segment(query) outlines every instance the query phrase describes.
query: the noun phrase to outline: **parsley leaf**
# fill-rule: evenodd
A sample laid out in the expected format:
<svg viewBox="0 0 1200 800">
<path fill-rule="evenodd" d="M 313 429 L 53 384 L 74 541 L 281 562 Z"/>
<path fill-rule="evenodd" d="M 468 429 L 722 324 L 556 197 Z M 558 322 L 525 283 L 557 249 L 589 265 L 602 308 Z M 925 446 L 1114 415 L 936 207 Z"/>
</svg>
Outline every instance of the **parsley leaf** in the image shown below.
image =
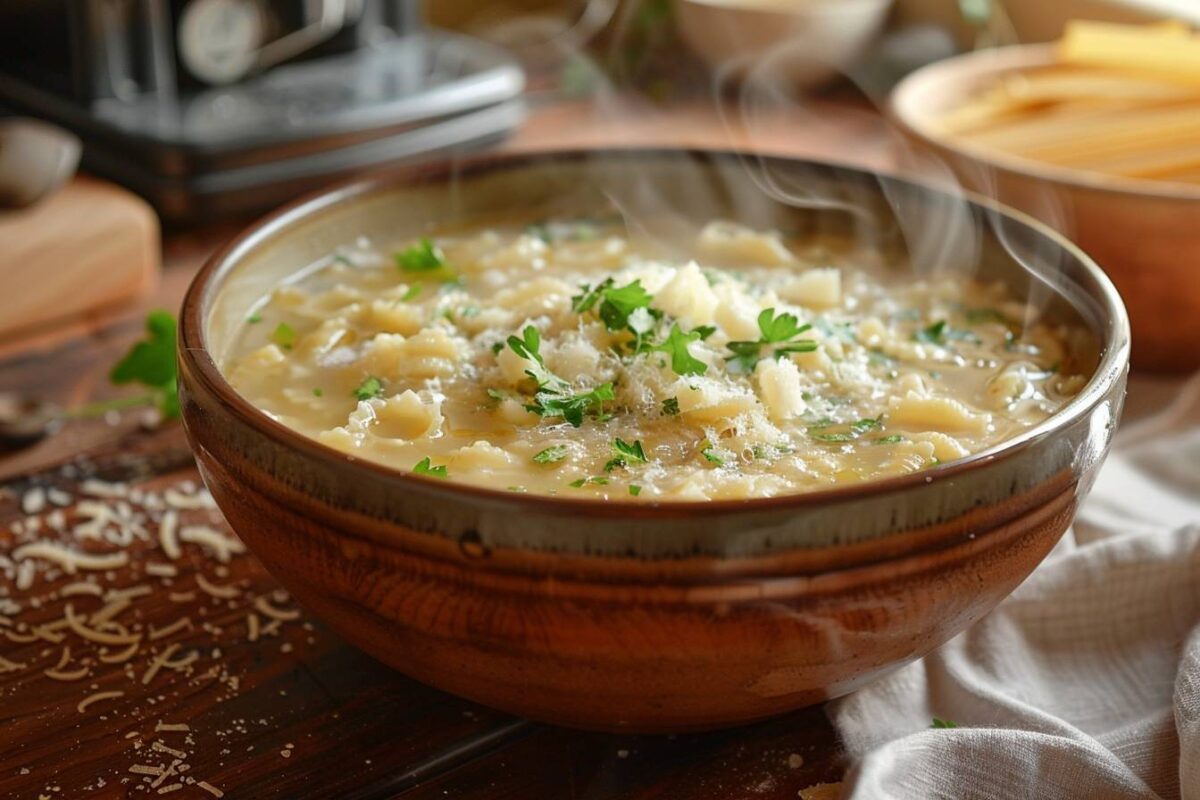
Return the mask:
<svg viewBox="0 0 1200 800">
<path fill-rule="evenodd" d="M 800 324 L 796 316 L 788 313 L 775 314 L 775 308 L 769 308 L 762 311 L 758 317 L 757 322 L 761 335 L 758 341 L 731 341 L 726 345 L 732 355 L 726 358 L 736 372 L 750 373 L 759 361 L 769 356 L 779 359 L 792 352 L 811 352 L 817 349 L 817 344 L 814 340 L 796 338 L 813 328 L 810 324 Z"/>
<path fill-rule="evenodd" d="M 371 376 L 367 378 L 354 390 L 353 395 L 358 401 L 363 401 L 383 395 L 383 382 L 377 377 Z"/>
<path fill-rule="evenodd" d="M 904 437 L 898 434 L 892 434 L 894 435 L 885 436 L 874 440 L 874 443 L 880 445 L 897 443 L 903 441 Z"/>
<path fill-rule="evenodd" d="M 295 345 L 297 338 L 297 333 L 291 326 L 286 323 L 280 322 L 271 335 L 271 339 L 273 343 L 286 350 L 290 350 Z"/>
<path fill-rule="evenodd" d="M 612 286 L 614 282 L 611 277 L 594 286 L 587 284 L 581 285 L 581 294 L 572 297 L 572 310 L 578 314 L 582 314 L 592 309 L 601 298 L 603 292 Z"/>
<path fill-rule="evenodd" d="M 442 478 L 448 478 L 448 469 L 446 465 L 437 466 L 433 466 L 430 457 L 425 457 L 413 467 L 413 473 Z"/>
<path fill-rule="evenodd" d="M 677 397 L 672 397 L 664 400 L 662 404 L 662 414 L 670 416 L 678 415 L 680 412 L 679 402 Z"/>
<path fill-rule="evenodd" d="M 114 365 L 109 374 L 110 381 L 118 386 L 136 382 L 153 390 L 149 398 L 158 408 L 165 418 L 179 417 L 179 405 L 177 391 L 176 340 L 176 319 L 168 312 L 159 310 L 149 313 L 145 325 L 146 337 L 134 345 L 123 358 Z"/>
<path fill-rule="evenodd" d="M 628 487 L 629 494 L 632 496 L 639 496 L 641 492 L 641 486 L 632 484 L 631 483 Z"/>
<path fill-rule="evenodd" d="M 409 287 L 401 298 L 401 301 L 406 302 L 413 300 L 419 295 L 422 290 L 422 285 L 419 283 L 415 283 Z"/>
<path fill-rule="evenodd" d="M 593 477 L 580 478 L 567 484 L 573 488 L 580 488 L 587 484 L 605 485 L 609 483 L 609 479 L 604 476 L 591 476 Z"/>
<path fill-rule="evenodd" d="M 540 352 L 540 333 L 536 327 L 531 325 L 525 327 L 520 338 L 516 336 L 509 336 L 507 340 L 508 345 L 518 356 L 535 362 L 544 368 L 544 362 Z"/>
<path fill-rule="evenodd" d="M 531 458 L 535 463 L 542 464 L 548 464 L 560 461 L 568 455 L 568 448 L 563 445 L 555 445 L 542 450 Z"/>
<path fill-rule="evenodd" d="M 832 421 L 825 419 L 811 425 L 808 429 L 809 436 L 817 441 L 830 442 L 848 442 L 856 440 L 868 431 L 882 427 L 884 419 L 880 416 L 875 418 L 863 418 L 849 424 L 848 430 L 835 432 L 824 432 L 825 428 L 832 427 Z"/>
<path fill-rule="evenodd" d="M 246 318 L 246 322 L 250 324 L 256 324 L 261 322 L 263 318 L 261 312 L 255 311 Z"/>
<path fill-rule="evenodd" d="M 632 463 L 648 463 L 648 459 L 645 453 L 641 441 L 637 440 L 630 444 L 617 437 L 611 446 L 614 457 L 607 462 L 604 468 L 607 473 L 619 468 L 623 468 Z"/>
<path fill-rule="evenodd" d="M 688 349 L 689 342 L 699 341 L 702 337 L 701 332 L 694 330 L 685 334 L 680 328 L 678 323 L 673 323 L 667 339 L 661 344 L 654 347 L 654 351 L 666 352 L 670 355 L 672 370 L 680 376 L 693 375 L 703 375 L 707 370 L 707 364 L 691 355 Z"/>
<path fill-rule="evenodd" d="M 395 259 L 399 267 L 405 272 L 429 272 L 436 271 L 446 266 L 445 258 L 441 248 L 436 246 L 429 237 L 422 237 L 419 242 L 396 254 Z"/>
<path fill-rule="evenodd" d="M 631 283 L 621 288 L 607 288 L 602 291 L 603 300 L 598 311 L 600 317 L 610 331 L 620 331 L 629 327 L 629 316 L 639 308 L 648 308 L 654 298 L 641 285 L 639 280 L 635 280 Z"/>
<path fill-rule="evenodd" d="M 940 320 L 915 333 L 913 337 L 915 341 L 931 344 L 944 345 L 950 340 L 968 341 L 977 344 L 981 342 L 980 338 L 972 332 L 960 330 L 950 327 L 945 320 Z"/>
<path fill-rule="evenodd" d="M 725 460 L 717 451 L 713 444 L 706 439 L 700 443 L 700 453 L 707 461 L 718 466 L 724 465 Z"/>
<path fill-rule="evenodd" d="M 525 408 L 544 417 L 561 417 L 574 427 L 581 427 L 585 415 L 603 417 L 603 403 L 615 399 L 615 393 L 612 383 L 605 383 L 588 392 L 569 394 L 550 388 L 544 388 L 537 393 L 534 404 L 527 404 Z"/>
<path fill-rule="evenodd" d="M 951 729 L 959 727 L 958 724 L 952 721 L 939 718 L 935 716 L 932 719 L 931 729 Z"/>
</svg>

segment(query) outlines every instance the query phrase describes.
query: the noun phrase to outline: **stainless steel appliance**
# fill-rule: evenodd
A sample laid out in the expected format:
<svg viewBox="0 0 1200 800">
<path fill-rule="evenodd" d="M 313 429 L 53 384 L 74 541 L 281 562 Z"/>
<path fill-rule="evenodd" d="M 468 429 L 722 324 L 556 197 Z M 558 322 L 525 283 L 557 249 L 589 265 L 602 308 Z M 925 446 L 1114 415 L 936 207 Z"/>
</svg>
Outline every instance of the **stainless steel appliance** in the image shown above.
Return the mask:
<svg viewBox="0 0 1200 800">
<path fill-rule="evenodd" d="M 129 186 L 150 200 L 167 219 L 186 220 L 254 211 L 279 202 L 340 175 L 450 149 L 473 147 L 506 134 L 522 120 L 523 74 L 517 62 L 504 50 L 470 38 L 422 27 L 416 0 L 4 0 L 0 5 L 0 102 L 74 130 L 84 141 L 84 167 Z"/>
</svg>

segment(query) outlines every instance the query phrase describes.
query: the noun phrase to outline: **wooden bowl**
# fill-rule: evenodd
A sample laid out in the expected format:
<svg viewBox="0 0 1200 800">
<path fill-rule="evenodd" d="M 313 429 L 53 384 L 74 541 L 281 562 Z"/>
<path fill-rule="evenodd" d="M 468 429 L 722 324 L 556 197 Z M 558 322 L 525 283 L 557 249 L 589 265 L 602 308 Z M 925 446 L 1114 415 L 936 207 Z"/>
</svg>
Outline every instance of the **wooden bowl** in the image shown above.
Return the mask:
<svg viewBox="0 0 1200 800">
<path fill-rule="evenodd" d="M 179 351 L 183 418 L 203 476 L 234 530 L 298 600 L 352 643 L 420 681 L 513 713 L 576 727 L 652 732 L 713 728 L 764 718 L 844 694 L 938 646 L 984 615 L 1026 577 L 1061 537 L 1105 454 L 1120 408 L 1127 369 L 1128 328 L 1119 299 L 1108 280 L 1078 249 L 1042 225 L 992 206 L 967 205 L 919 185 L 836 166 L 779 159 L 756 160 L 781 181 L 799 181 L 831 202 L 795 209 L 761 194 L 735 154 L 639 151 L 494 157 L 463 164 L 431 166 L 347 185 L 289 207 L 259 223 L 218 253 L 198 275 L 183 305 Z M 902 259 L 903 249 L 889 201 L 918 223 L 932 223 L 957 207 L 976 223 L 1003 218 L 1008 249 L 982 232 L 978 270 L 1024 291 L 1050 286 L 1046 313 L 1082 324 L 1096 352 L 1096 373 L 1082 393 L 1048 421 L 989 451 L 917 474 L 816 493 L 757 500 L 629 504 L 527 495 L 430 479 L 347 456 L 277 423 L 234 392 L 218 367 L 251 303 L 283 278 L 362 234 L 386 242 L 425 229 L 429 221 L 451 222 L 600 196 L 603 192 L 670 210 L 672 221 L 735 217 L 748 224 L 801 232 L 856 233 Z M 1021 267 L 1010 249 L 1041 254 Z"/>
<path fill-rule="evenodd" d="M 1135 368 L 1162 371 L 1191 371 L 1200 365 L 1200 186 L 1129 179 L 1046 164 L 970 145 L 969 139 L 945 136 L 934 128 L 937 118 L 1004 74 L 1054 63 L 1053 45 L 1009 47 L 969 54 L 930 65 L 908 76 L 893 92 L 890 105 L 892 117 L 911 139 L 941 156 L 966 186 L 1044 220 L 1072 239 L 1106 270 L 1126 304 L 1134 333 L 1132 359 Z"/>
</svg>

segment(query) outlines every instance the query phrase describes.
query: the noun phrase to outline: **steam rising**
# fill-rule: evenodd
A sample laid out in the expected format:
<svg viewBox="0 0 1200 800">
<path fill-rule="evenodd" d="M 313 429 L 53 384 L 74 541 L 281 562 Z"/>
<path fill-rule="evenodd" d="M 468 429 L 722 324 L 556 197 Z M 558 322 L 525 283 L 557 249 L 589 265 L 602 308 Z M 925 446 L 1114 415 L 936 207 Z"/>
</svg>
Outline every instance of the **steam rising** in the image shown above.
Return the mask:
<svg viewBox="0 0 1200 800">
<path fill-rule="evenodd" d="M 615 85 L 607 70 L 584 49 L 589 37 L 606 25 L 610 35 L 601 58 L 619 53 L 636 31 L 637 4 L 625 4 L 619 11 L 614 0 L 588 0 L 575 19 L 542 15 L 479 26 L 474 32 L 513 47 L 526 63 L 568 65 L 577 80 L 591 87 L 586 107 L 607 146 L 667 146 L 678 149 L 676 159 L 687 160 L 686 148 L 700 145 L 738 151 L 735 169 L 727 170 L 720 187 L 714 187 L 707 170 L 696 169 L 684 193 L 675 186 L 670 197 L 687 196 L 689 208 L 681 208 L 650 178 L 632 186 L 612 180 L 597 166 L 591 179 L 622 215 L 631 233 L 656 240 L 665 247 L 693 241 L 702 221 L 731 206 L 742 222 L 778 218 L 778 205 L 844 215 L 857 245 L 868 252 L 899 239 L 915 276 L 953 273 L 972 278 L 983 265 L 985 226 L 1010 257 L 1030 273 L 1027 325 L 1037 318 L 1053 293 L 1032 275 L 1054 273 L 1061 253 L 1042 237 L 1033 237 L 986 201 L 979 214 L 955 172 L 936 154 L 914 148 L 902 134 L 888 126 L 885 137 L 891 173 L 941 190 L 935 198 L 883 177 L 876 180 L 888 204 L 883 214 L 873 192 L 852 183 L 831 184 L 827 174 L 794 161 L 784 163 L 767 156 L 779 153 L 778 122 L 784 117 L 796 132 L 796 145 L 846 136 L 847 114 L 844 109 L 834 124 L 826 111 L 831 103 L 798 86 L 794 77 L 797 64 L 813 67 L 812 49 L 801 35 L 728 62 L 713 70 L 676 70 L 674 93 L 690 98 L 722 121 L 722 139 L 697 142 L 694 131 L 681 129 L 643 92 Z M 877 129 L 887 103 L 868 67 L 847 70 L 824 63 L 857 89 L 874 109 L 862 108 L 863 130 Z M 1068 218 L 1064 203 L 1048 189 L 1033 198 L 1019 198 L 1026 208 L 1037 208 L 1037 218 L 1063 230 Z M 964 178 L 983 196 L 1006 205 L 1002 181 L 982 168 Z M 675 134 L 672 139 L 627 136 L 625 122 L 632 128 Z"/>
</svg>

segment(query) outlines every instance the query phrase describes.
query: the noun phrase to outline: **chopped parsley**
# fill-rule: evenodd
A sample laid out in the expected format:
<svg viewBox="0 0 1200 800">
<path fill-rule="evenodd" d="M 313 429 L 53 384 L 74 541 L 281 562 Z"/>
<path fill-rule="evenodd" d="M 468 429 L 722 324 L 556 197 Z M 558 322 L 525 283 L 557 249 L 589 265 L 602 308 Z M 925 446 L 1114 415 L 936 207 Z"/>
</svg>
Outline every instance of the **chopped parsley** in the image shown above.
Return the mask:
<svg viewBox="0 0 1200 800">
<path fill-rule="evenodd" d="M 591 476 L 593 477 L 580 478 L 567 484 L 573 488 L 580 488 L 588 484 L 605 485 L 609 483 L 609 479 L 605 476 Z"/>
<path fill-rule="evenodd" d="M 323 389 L 319 387 L 313 387 L 312 392 L 313 396 L 318 398 L 323 397 Z"/>
<path fill-rule="evenodd" d="M 639 279 L 621 287 L 615 287 L 613 279 L 609 278 L 595 286 L 583 285 L 580 294 L 572 297 L 572 310 L 580 314 L 586 313 L 598 305 L 597 313 L 609 331 L 629 330 L 637 336 L 646 332 L 648 328 L 644 325 L 631 325 L 630 317 L 640 309 L 644 309 L 653 318 L 660 318 L 662 313 L 650 308 L 653 297 L 642 286 Z"/>
<path fill-rule="evenodd" d="M 826 419 L 819 420 L 820 424 L 809 425 L 808 432 L 810 437 L 818 441 L 829 442 L 849 442 L 857 439 L 870 430 L 877 429 L 882 426 L 882 416 L 874 418 L 863 418 L 849 424 L 847 431 L 825 432 L 828 427 L 832 427 L 832 422 Z"/>
<path fill-rule="evenodd" d="M 534 364 L 534 368 L 525 370 L 538 386 L 533 403 L 524 404 L 527 410 L 545 417 L 561 417 L 574 427 L 580 427 L 586 414 L 604 419 L 603 403 L 616 399 L 612 383 L 602 384 L 589 391 L 573 393 L 569 383 L 548 370 L 540 353 L 540 334 L 535 326 L 525 326 L 521 337 L 509 336 L 507 342 L 509 348 L 518 356 Z"/>
<path fill-rule="evenodd" d="M 444 465 L 438 466 L 433 466 L 430 457 L 425 457 L 413 467 L 413 473 L 442 478 L 448 478 L 448 467 Z"/>
<path fill-rule="evenodd" d="M 574 427 L 581 427 L 585 415 L 591 415 L 601 419 L 606 418 L 603 409 L 604 402 L 615 400 L 615 393 L 612 383 L 605 383 L 589 391 L 572 394 L 548 389 L 539 390 L 534 403 L 526 404 L 525 408 L 544 417 L 561 417 Z"/>
<path fill-rule="evenodd" d="M 952 721 L 939 718 L 935 716 L 932 719 L 931 729 L 951 729 L 959 727 L 958 724 Z"/>
<path fill-rule="evenodd" d="M 246 322 L 250 324 L 255 324 L 260 323 L 263 319 L 262 315 L 259 311 L 255 311 L 246 318 Z"/>
<path fill-rule="evenodd" d="M 628 491 L 631 496 L 639 496 L 641 492 L 641 486 L 630 484 L 628 487 Z"/>
<path fill-rule="evenodd" d="M 135 383 L 148 387 L 151 391 L 143 401 L 155 404 L 165 419 L 178 417 L 180 412 L 177 391 L 176 336 L 177 325 L 175 318 L 168 311 L 158 310 L 150 313 L 145 320 L 145 337 L 133 345 L 124 357 L 113 366 L 109 373 L 109 380 L 116 385 Z"/>
<path fill-rule="evenodd" d="M 440 247 L 436 246 L 432 240 L 427 237 L 422 237 L 419 242 L 396 254 L 395 259 L 399 267 L 405 272 L 431 272 L 439 270 L 446 266 L 444 254 Z"/>
<path fill-rule="evenodd" d="M 568 448 L 563 445 L 556 445 L 543 449 L 531 458 L 535 463 L 542 464 L 548 464 L 560 461 L 568 455 Z"/>
<path fill-rule="evenodd" d="M 674 416 L 680 414 L 680 409 L 679 402 L 677 397 L 666 398 L 662 403 L 662 414 L 669 416 Z"/>
<path fill-rule="evenodd" d="M 757 320 L 761 336 L 757 341 L 731 341 L 726 345 L 732 355 L 726 358 L 734 371 L 748 373 L 753 371 L 758 361 L 771 356 L 777 359 L 794 352 L 813 352 L 818 346 L 814 340 L 798 338 L 813 327 L 808 324 L 801 325 L 796 316 L 788 313 L 776 314 L 774 308 L 768 308 L 761 312 Z"/>
<path fill-rule="evenodd" d="M 281 321 L 272 333 L 271 338 L 273 343 L 286 350 L 290 350 L 295 345 L 297 338 L 297 334 L 294 328 Z"/>
<path fill-rule="evenodd" d="M 401 298 L 402 301 L 407 302 L 413 300 L 421 293 L 422 287 L 420 283 L 415 283 L 407 289 L 405 293 Z"/>
<path fill-rule="evenodd" d="M 611 445 L 613 456 L 605 465 L 604 470 L 610 472 L 618 468 L 623 468 L 631 464 L 645 464 L 649 461 L 639 439 L 630 444 L 617 437 Z"/>
<path fill-rule="evenodd" d="M 881 437 L 874 440 L 874 443 L 878 445 L 898 443 L 904 440 L 904 436 L 897 434 Z"/>
<path fill-rule="evenodd" d="M 370 376 L 363 380 L 361 384 L 354 390 L 353 395 L 358 401 L 365 401 L 382 395 L 384 390 L 383 383 L 378 377 Z"/>
<path fill-rule="evenodd" d="M 940 320 L 913 334 L 914 341 L 931 344 L 944 345 L 950 340 L 966 341 L 977 344 L 981 342 L 978 336 L 971 332 L 956 329 L 949 326 L 946 320 Z"/>
<path fill-rule="evenodd" d="M 1003 313 L 996 309 L 991 308 L 966 309 L 965 316 L 967 323 L 973 325 L 992 322 L 1008 325 L 1010 321 Z"/>
<path fill-rule="evenodd" d="M 698 341 L 704 338 L 704 331 L 697 329 L 684 334 L 677 323 L 673 323 L 667 339 L 661 344 L 653 347 L 654 351 L 664 352 L 670 354 L 672 370 L 680 376 L 693 375 L 703 375 L 707 370 L 707 364 L 691 355 L 688 346 L 691 342 Z"/>
<path fill-rule="evenodd" d="M 700 453 L 707 461 L 718 466 L 723 466 L 726 460 L 719 454 L 714 446 L 707 440 L 703 440 L 700 445 Z"/>
</svg>

